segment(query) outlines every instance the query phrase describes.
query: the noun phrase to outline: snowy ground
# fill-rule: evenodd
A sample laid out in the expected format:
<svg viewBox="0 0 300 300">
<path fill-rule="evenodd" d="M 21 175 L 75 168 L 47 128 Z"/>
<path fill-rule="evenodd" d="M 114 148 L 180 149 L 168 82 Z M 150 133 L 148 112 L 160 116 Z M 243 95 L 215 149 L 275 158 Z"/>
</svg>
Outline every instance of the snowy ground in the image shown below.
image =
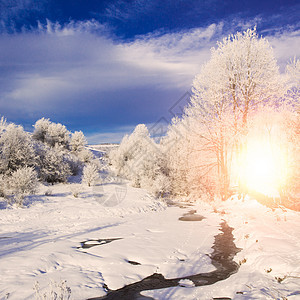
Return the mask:
<svg viewBox="0 0 300 300">
<path fill-rule="evenodd" d="M 71 299 L 83 299 L 105 295 L 105 287 L 115 289 L 140 280 L 156 272 L 162 274 L 167 278 L 175 278 L 214 270 L 207 255 L 211 253 L 215 235 L 219 234 L 219 225 L 224 219 L 234 228 L 235 244 L 242 249 L 234 259 L 241 265 L 238 273 L 225 280 L 209 286 L 196 287 L 190 282 L 183 282 L 180 287 L 141 292 L 142 294 L 158 299 L 211 299 L 215 297 L 229 297 L 233 299 L 300 299 L 300 212 L 278 209 L 273 211 L 259 204 L 254 200 L 247 199 L 243 202 L 234 198 L 217 205 L 217 212 L 211 205 L 198 203 L 191 207 L 168 206 L 151 197 L 144 190 L 130 187 L 127 182 L 115 180 L 107 180 L 104 184 L 89 188 L 78 184 L 61 184 L 53 186 L 41 186 L 39 193 L 30 199 L 25 208 L 8 207 L 0 200 L 0 299 L 35 299 L 33 287 L 38 280 L 42 294 L 51 290 L 49 285 L 52 280 L 58 283 L 65 279 L 71 290 Z M 180 216 L 192 209 L 196 209 L 197 213 L 205 217 L 202 221 L 179 221 Z M 96 240 L 120 238 L 107 243 Z M 82 247 L 84 241 L 87 247 Z"/>
</svg>

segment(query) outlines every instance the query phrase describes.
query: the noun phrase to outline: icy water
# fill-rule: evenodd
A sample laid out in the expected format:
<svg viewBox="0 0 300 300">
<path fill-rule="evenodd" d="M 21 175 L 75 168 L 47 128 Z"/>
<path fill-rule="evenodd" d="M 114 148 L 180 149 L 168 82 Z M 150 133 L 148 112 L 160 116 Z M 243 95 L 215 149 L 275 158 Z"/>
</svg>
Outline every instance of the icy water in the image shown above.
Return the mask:
<svg viewBox="0 0 300 300">
<path fill-rule="evenodd" d="M 106 244 L 111 242 L 114 241 L 122 239 L 123 238 L 113 238 L 109 239 L 92 239 L 85 241 L 81 242 L 81 247 L 78 247 L 78 249 L 87 249 L 92 247 Z"/>
<path fill-rule="evenodd" d="M 192 210 L 190 211 L 182 216 L 182 217 L 179 218 L 180 221 L 202 221 L 205 217 L 202 216 L 198 214 L 195 213 L 198 211 L 194 210 Z"/>
<path fill-rule="evenodd" d="M 161 274 L 155 273 L 138 282 L 133 283 L 116 290 L 108 290 L 107 296 L 91 298 L 88 300 L 101 300 L 99 299 L 113 300 L 154 299 L 151 297 L 147 297 L 140 294 L 143 291 L 174 287 L 179 285 L 179 281 L 186 279 L 192 281 L 195 286 L 199 286 L 210 285 L 222 280 L 226 279 L 238 271 L 239 265 L 233 261 L 234 256 L 241 250 L 234 245 L 234 240 L 232 232 L 233 228 L 229 227 L 227 223 L 224 222 L 220 224 L 221 226 L 221 232 L 215 236 L 215 240 L 212 247 L 213 251 L 210 256 L 212 264 L 216 267 L 216 270 L 208 273 L 203 273 L 177 278 L 167 279 Z M 193 211 L 186 215 L 195 215 L 195 211 Z"/>
</svg>

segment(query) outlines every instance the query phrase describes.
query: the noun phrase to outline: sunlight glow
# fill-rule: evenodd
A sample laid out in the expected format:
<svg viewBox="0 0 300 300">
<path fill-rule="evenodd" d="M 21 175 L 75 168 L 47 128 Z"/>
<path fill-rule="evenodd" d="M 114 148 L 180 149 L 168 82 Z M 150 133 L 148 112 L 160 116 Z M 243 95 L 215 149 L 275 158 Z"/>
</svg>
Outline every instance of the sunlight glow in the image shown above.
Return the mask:
<svg viewBox="0 0 300 300">
<path fill-rule="evenodd" d="M 248 141 L 246 150 L 244 150 L 241 156 L 242 162 L 240 172 L 240 181 L 243 186 L 247 188 L 247 190 L 261 193 L 268 196 L 278 196 L 280 189 L 284 186 L 287 179 L 287 158 L 282 146 L 278 143 L 273 142 L 260 139 L 255 139 Z"/>
</svg>

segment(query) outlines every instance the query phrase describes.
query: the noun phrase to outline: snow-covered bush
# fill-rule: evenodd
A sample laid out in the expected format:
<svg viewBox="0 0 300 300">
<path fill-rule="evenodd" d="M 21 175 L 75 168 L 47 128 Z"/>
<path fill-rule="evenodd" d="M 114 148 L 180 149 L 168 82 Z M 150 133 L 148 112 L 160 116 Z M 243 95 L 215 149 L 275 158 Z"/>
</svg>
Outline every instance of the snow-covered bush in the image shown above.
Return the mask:
<svg viewBox="0 0 300 300">
<path fill-rule="evenodd" d="M 7 188 L 6 190 L 7 183 L 3 174 L 0 174 L 0 197 L 5 197 L 6 195 L 6 194 Z"/>
<path fill-rule="evenodd" d="M 32 167 L 23 167 L 13 172 L 9 178 L 9 188 L 16 202 L 20 205 L 22 205 L 25 196 L 29 195 L 34 193 L 38 184 L 37 175 L 35 171 Z"/>
<path fill-rule="evenodd" d="M 53 147 L 49 147 L 46 145 L 39 145 L 38 153 L 39 157 L 38 173 L 41 180 L 51 183 L 62 182 L 66 182 L 68 177 L 72 175 L 72 172 L 68 160 L 68 154 L 64 150 L 64 149 L 58 146 Z"/>
<path fill-rule="evenodd" d="M 46 142 L 46 137 L 48 130 L 49 127 L 51 123 L 49 119 L 42 118 L 38 120 L 33 127 L 34 127 L 34 131 L 32 137 L 33 135 L 33 139 L 43 142 L 43 143 Z"/>
<path fill-rule="evenodd" d="M 36 282 L 34 286 L 35 295 L 35 299 L 38 300 L 69 300 L 71 296 L 71 289 L 67 284 L 66 280 L 63 280 L 60 282 L 51 281 L 46 290 L 42 291 L 41 292 L 39 282 Z"/>
<path fill-rule="evenodd" d="M 57 145 L 62 147 L 67 148 L 69 147 L 70 137 L 70 133 L 66 128 L 65 126 L 59 123 L 56 123 L 52 122 L 48 119 L 42 118 L 35 123 L 34 128 L 33 137 L 34 139 L 48 144 L 49 146 L 53 147 Z"/>
<path fill-rule="evenodd" d="M 66 148 L 68 148 L 69 144 L 69 139 L 70 139 L 69 135 L 69 131 L 67 130 L 65 126 L 59 123 L 51 123 L 48 128 L 45 139 L 47 144 L 53 147 L 57 145 Z"/>
<path fill-rule="evenodd" d="M 36 162 L 36 158 L 35 151 L 32 140 L 29 134 L 23 130 L 23 128 L 14 124 L 9 124 L 5 129 L 0 136 L 0 173 L 9 174 L 14 171 L 22 167 L 29 166 L 35 166 Z"/>
<path fill-rule="evenodd" d="M 85 148 L 75 154 L 81 162 L 86 163 L 90 163 L 94 158 L 94 157 L 93 153 L 89 150 Z"/>
<path fill-rule="evenodd" d="M 84 150 L 84 148 L 87 143 L 87 141 L 82 131 L 75 131 L 72 135 L 71 137 L 70 144 L 71 151 L 74 153 L 79 153 Z"/>
<path fill-rule="evenodd" d="M 73 196 L 73 197 L 78 198 L 82 189 L 83 188 L 79 185 L 77 184 L 73 184 L 70 186 L 70 190 Z"/>
<path fill-rule="evenodd" d="M 99 172 L 97 167 L 93 164 L 87 164 L 83 169 L 83 171 L 82 182 L 86 183 L 89 187 L 95 184 L 99 178 Z"/>
<path fill-rule="evenodd" d="M 130 179 L 134 187 L 141 187 L 147 189 L 156 195 L 161 195 L 167 192 L 169 188 L 167 161 L 159 149 L 159 145 L 155 144 L 153 140 L 151 139 L 147 128 L 144 124 L 140 124 L 135 129 L 133 133 L 129 136 L 124 137 L 119 147 L 113 150 L 109 154 L 109 160 L 112 166 L 118 175 L 124 176 L 125 178 Z"/>
<path fill-rule="evenodd" d="M 83 164 L 77 156 L 71 153 L 66 152 L 65 155 L 65 159 L 69 166 L 71 173 L 71 175 L 75 176 L 79 174 L 82 170 Z"/>
</svg>

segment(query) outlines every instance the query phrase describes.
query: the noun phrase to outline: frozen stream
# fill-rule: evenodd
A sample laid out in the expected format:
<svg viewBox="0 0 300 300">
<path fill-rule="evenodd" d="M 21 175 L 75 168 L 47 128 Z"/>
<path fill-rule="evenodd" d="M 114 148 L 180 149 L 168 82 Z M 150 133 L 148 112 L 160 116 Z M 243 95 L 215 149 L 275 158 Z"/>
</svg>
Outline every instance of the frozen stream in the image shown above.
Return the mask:
<svg viewBox="0 0 300 300">
<path fill-rule="evenodd" d="M 221 232 L 215 236 L 214 243 L 212 247 L 213 251 L 209 256 L 212 264 L 216 269 L 214 271 L 189 275 L 180 277 L 167 279 L 161 273 L 155 273 L 147 277 L 140 281 L 125 286 L 116 290 L 111 290 L 107 288 L 108 293 L 106 296 L 90 298 L 89 300 L 96 300 L 101 299 L 114 300 L 121 299 L 125 300 L 142 299 L 154 299 L 151 297 L 147 297 L 140 294 L 143 291 L 160 289 L 178 286 L 182 286 L 182 283 L 187 282 L 193 286 L 199 286 L 210 285 L 222 280 L 226 279 L 238 271 L 239 265 L 233 261 L 234 256 L 241 250 L 235 246 L 232 232 L 233 228 L 229 227 L 225 221 L 223 221 L 220 228 Z M 191 210 L 178 219 L 181 221 L 202 221 L 204 217 L 197 214 L 195 210 Z"/>
<path fill-rule="evenodd" d="M 53 195 L 22 209 L 9 209 L 0 211 L 0 299 L 18 300 L 22 299 L 27 300 L 35 298 L 33 287 L 37 281 L 40 287 L 40 295 L 50 295 L 53 288 L 51 282 L 59 283 L 65 279 L 72 292 L 72 299 L 77 300 L 98 298 L 115 299 L 132 299 L 141 297 L 146 293 L 164 292 L 164 288 L 177 286 L 182 291 L 191 291 L 194 289 L 185 289 L 186 285 L 207 285 L 230 276 L 239 267 L 231 260 L 237 251 L 234 244 L 231 229 L 222 220 L 222 216 L 213 212 L 209 206 L 197 206 L 197 212 L 194 207 L 186 205 L 168 206 L 147 196 L 146 191 L 129 187 L 125 199 L 117 206 L 107 208 L 97 202 L 95 198 L 89 196 L 89 190 L 83 191 L 80 198 L 76 198 L 64 191 L 69 187 L 63 185 L 54 187 Z M 115 185 L 105 187 L 114 189 Z M 220 228 L 224 233 L 220 235 Z M 162 295 L 159 299 L 166 298 Z"/>
</svg>

